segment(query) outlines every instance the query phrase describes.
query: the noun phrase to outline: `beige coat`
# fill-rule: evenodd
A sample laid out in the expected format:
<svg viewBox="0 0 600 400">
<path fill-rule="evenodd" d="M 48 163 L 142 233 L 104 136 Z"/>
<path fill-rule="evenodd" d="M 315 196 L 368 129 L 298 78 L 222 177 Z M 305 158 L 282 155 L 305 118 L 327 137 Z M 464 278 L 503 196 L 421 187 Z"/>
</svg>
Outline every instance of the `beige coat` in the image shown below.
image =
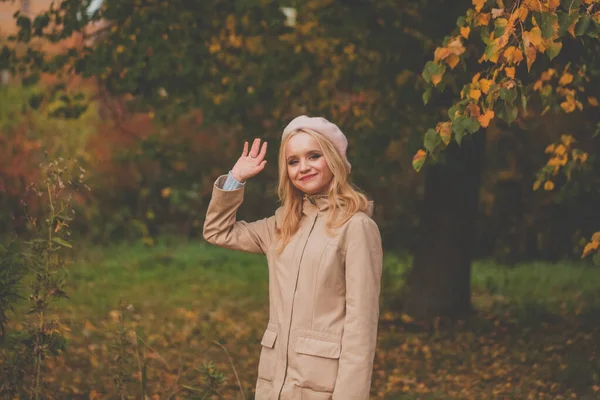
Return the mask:
<svg viewBox="0 0 600 400">
<path fill-rule="evenodd" d="M 382 249 L 379 230 L 375 222 L 366 213 L 358 212 L 331 237 L 326 232 L 325 227 L 328 211 L 328 203 L 325 197 L 305 196 L 300 228 L 280 255 L 276 253 L 276 228 L 281 208 L 272 217 L 249 223 L 236 220 L 236 212 L 243 200 L 244 189 L 225 191 L 220 189 L 226 177 L 222 175 L 215 184 L 204 227 L 204 237 L 208 242 L 225 248 L 266 255 L 269 269 L 269 322 L 262 338 L 256 393 L 256 400 L 364 400 L 369 398 L 378 324 L 380 284 L 382 269 Z"/>
</svg>

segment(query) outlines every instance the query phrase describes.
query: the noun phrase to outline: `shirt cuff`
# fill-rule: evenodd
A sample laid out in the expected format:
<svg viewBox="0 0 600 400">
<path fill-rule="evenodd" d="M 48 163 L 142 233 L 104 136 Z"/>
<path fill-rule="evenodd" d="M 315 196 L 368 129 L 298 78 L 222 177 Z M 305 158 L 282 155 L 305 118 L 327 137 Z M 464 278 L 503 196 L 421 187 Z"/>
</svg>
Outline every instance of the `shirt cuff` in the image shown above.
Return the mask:
<svg viewBox="0 0 600 400">
<path fill-rule="evenodd" d="M 228 191 L 235 190 L 242 188 L 245 184 L 245 182 L 243 183 L 238 181 L 232 176 L 231 171 L 229 171 L 225 181 L 220 189 Z"/>
</svg>

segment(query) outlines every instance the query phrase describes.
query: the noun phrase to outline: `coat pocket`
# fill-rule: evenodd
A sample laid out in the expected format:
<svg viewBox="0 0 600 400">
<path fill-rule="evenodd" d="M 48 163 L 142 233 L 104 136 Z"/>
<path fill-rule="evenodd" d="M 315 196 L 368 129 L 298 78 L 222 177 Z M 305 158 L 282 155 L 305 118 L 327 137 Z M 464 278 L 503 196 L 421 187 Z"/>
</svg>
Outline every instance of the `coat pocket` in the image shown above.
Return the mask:
<svg viewBox="0 0 600 400">
<path fill-rule="evenodd" d="M 301 331 L 296 342 L 295 347 L 297 367 L 300 378 L 299 386 L 319 392 L 332 392 L 336 381 L 339 364 L 339 359 L 341 351 L 341 336 L 332 335 L 313 331 Z"/>
<path fill-rule="evenodd" d="M 269 324 L 263 335 L 261 342 L 262 348 L 259 362 L 258 373 L 258 377 L 265 380 L 272 381 L 275 375 L 277 363 L 277 347 L 276 345 L 278 333 L 277 329 L 273 324 Z"/>
</svg>

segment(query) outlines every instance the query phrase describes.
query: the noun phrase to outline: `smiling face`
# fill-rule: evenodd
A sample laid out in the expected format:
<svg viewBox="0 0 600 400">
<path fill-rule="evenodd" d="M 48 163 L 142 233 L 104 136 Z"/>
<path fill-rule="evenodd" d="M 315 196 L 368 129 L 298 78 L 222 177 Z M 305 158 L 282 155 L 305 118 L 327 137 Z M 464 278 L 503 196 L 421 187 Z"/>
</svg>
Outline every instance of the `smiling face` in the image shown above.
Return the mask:
<svg viewBox="0 0 600 400">
<path fill-rule="evenodd" d="M 285 147 L 285 157 L 288 176 L 294 186 L 303 193 L 310 194 L 315 194 L 324 193 L 328 188 L 333 178 L 333 174 L 326 161 L 323 151 L 316 139 L 309 134 L 304 132 L 300 132 L 290 137 Z"/>
</svg>

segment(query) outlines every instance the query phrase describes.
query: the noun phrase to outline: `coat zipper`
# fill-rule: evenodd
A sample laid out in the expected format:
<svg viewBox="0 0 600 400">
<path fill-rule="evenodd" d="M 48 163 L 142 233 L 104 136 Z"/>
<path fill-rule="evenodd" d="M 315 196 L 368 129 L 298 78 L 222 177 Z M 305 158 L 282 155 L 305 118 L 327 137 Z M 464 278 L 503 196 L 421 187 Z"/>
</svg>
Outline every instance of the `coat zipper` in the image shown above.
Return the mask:
<svg viewBox="0 0 600 400">
<path fill-rule="evenodd" d="M 277 399 L 279 399 L 284 386 L 287 376 L 287 372 L 289 360 L 289 351 L 291 331 L 291 326 L 293 317 L 293 313 L 298 282 L 301 263 L 305 252 L 306 246 L 311 235 L 315 225 L 318 218 L 318 212 L 314 219 L 303 247 L 299 260 L 292 300 L 292 303 L 290 311 L 290 317 L 289 321 L 288 330 L 286 349 L 286 356 L 285 371 L 282 383 L 277 396 Z"/>
</svg>

